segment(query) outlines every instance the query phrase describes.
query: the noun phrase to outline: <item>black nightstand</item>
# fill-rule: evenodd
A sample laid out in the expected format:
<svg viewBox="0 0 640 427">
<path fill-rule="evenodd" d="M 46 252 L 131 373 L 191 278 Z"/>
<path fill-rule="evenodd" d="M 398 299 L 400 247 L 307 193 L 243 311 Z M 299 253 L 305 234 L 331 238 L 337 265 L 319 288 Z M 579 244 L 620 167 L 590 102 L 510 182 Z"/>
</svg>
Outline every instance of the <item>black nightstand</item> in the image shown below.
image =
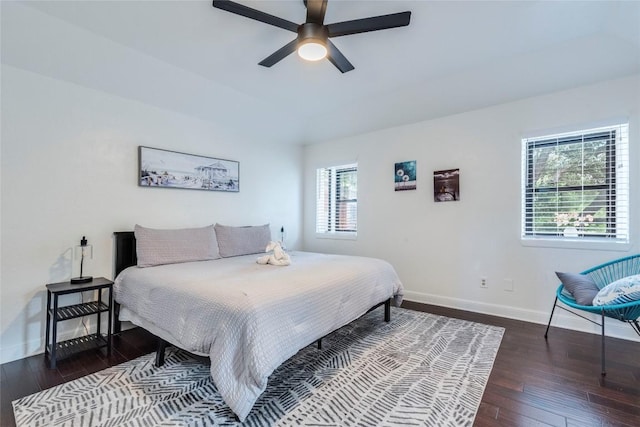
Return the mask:
<svg viewBox="0 0 640 427">
<path fill-rule="evenodd" d="M 78 284 L 72 284 L 68 281 L 59 283 L 47 284 L 47 309 L 45 355 L 49 357 L 50 369 L 56 368 L 56 361 L 81 351 L 107 347 L 107 353 L 111 355 L 111 344 L 113 305 L 113 281 L 98 276 L 88 283 Z M 57 322 L 90 315 L 97 315 L 97 324 L 96 333 L 57 343 Z M 80 304 L 58 307 L 58 296 L 76 293 L 98 289 L 97 300 Z M 107 329 L 106 336 L 101 333 L 101 316 L 102 312 L 108 312 Z M 102 299 L 102 293 L 103 289 L 108 289 L 109 296 L 106 304 Z"/>
</svg>

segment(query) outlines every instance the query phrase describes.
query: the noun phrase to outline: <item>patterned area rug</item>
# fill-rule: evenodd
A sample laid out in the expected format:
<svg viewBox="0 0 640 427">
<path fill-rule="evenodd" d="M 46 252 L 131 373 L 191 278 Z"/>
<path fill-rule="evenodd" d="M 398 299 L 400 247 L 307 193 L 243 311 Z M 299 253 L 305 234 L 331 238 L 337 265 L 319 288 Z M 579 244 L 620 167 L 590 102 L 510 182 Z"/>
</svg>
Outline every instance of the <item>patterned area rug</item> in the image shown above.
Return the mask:
<svg viewBox="0 0 640 427">
<path fill-rule="evenodd" d="M 504 330 L 496 327 L 393 307 L 391 323 L 384 323 L 382 310 L 375 310 L 323 339 L 321 351 L 314 344 L 306 347 L 278 368 L 271 376 L 267 387 L 243 425 L 254 426 L 384 426 L 399 425 L 448 426 L 471 426 L 481 400 Z M 226 407 L 210 377 L 207 359 L 194 357 L 180 350 L 168 349 L 164 367 L 154 367 L 154 353 L 12 402 L 18 426 L 191 426 L 237 425 L 232 412 Z"/>
</svg>

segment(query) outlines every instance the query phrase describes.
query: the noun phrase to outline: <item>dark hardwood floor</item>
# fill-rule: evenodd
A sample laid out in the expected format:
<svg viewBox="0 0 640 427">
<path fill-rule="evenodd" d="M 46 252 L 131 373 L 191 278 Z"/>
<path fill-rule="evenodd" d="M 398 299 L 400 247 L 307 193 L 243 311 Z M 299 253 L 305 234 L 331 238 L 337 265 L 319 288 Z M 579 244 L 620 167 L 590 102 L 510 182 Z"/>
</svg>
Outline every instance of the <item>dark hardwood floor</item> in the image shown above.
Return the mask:
<svg viewBox="0 0 640 427">
<path fill-rule="evenodd" d="M 548 341 L 543 338 L 545 326 L 475 313 L 409 302 L 402 305 L 407 308 L 504 327 L 505 333 L 475 421 L 474 426 L 556 426 L 579 427 L 590 426 L 640 426 L 640 343 L 611 338 L 607 338 L 607 375 L 603 378 L 600 374 L 600 336 L 555 328 L 551 328 Z M 0 425 L 6 427 L 15 425 L 11 403 L 15 399 L 86 375 L 154 351 L 156 338 L 141 329 L 132 329 L 113 337 L 113 355 L 106 357 L 104 350 L 84 353 L 59 361 L 57 369 L 49 370 L 42 354 L 1 365 L 0 396 L 1 400 Z"/>
</svg>

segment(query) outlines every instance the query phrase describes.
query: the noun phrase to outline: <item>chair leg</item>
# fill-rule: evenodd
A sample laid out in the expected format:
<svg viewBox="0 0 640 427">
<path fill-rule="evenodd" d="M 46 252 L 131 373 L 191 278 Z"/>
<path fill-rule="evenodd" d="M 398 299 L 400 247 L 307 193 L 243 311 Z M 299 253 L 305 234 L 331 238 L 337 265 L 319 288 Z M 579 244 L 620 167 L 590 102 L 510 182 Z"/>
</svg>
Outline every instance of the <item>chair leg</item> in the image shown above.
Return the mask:
<svg viewBox="0 0 640 427">
<path fill-rule="evenodd" d="M 601 329 L 602 333 L 601 338 L 601 358 L 602 370 L 601 375 L 604 376 L 606 375 L 605 366 L 605 319 L 604 310 L 601 310 Z"/>
<path fill-rule="evenodd" d="M 556 296 L 554 302 L 554 303 L 550 316 L 546 330 L 544 335 L 545 339 L 547 339 L 548 333 L 552 319 L 556 306 L 558 298 L 556 294 Z"/>
<path fill-rule="evenodd" d="M 637 319 L 629 322 L 634 330 L 639 336 L 640 334 L 640 324 Z"/>
</svg>

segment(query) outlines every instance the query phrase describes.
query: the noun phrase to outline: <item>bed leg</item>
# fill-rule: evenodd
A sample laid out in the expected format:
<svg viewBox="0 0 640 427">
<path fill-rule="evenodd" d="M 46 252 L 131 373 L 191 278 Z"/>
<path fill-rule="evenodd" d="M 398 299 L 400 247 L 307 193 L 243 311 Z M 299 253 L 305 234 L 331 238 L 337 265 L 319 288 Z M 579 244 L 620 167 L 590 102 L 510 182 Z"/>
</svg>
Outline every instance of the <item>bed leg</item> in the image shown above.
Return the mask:
<svg viewBox="0 0 640 427">
<path fill-rule="evenodd" d="M 121 326 L 122 322 L 119 319 L 120 304 L 114 301 L 114 309 L 113 314 L 114 318 L 113 319 L 113 326 L 114 334 L 119 334 L 121 331 Z"/>
<path fill-rule="evenodd" d="M 156 353 L 156 359 L 155 363 L 156 367 L 160 367 L 164 364 L 165 350 L 168 344 L 164 339 L 158 338 L 158 345 Z"/>
<path fill-rule="evenodd" d="M 318 339 L 317 343 L 317 347 L 320 351 L 322 348 L 322 338 L 320 338 L 321 339 Z"/>
<path fill-rule="evenodd" d="M 391 299 L 388 299 L 385 303 L 385 313 L 384 318 L 385 322 L 390 322 L 390 317 Z"/>
</svg>

